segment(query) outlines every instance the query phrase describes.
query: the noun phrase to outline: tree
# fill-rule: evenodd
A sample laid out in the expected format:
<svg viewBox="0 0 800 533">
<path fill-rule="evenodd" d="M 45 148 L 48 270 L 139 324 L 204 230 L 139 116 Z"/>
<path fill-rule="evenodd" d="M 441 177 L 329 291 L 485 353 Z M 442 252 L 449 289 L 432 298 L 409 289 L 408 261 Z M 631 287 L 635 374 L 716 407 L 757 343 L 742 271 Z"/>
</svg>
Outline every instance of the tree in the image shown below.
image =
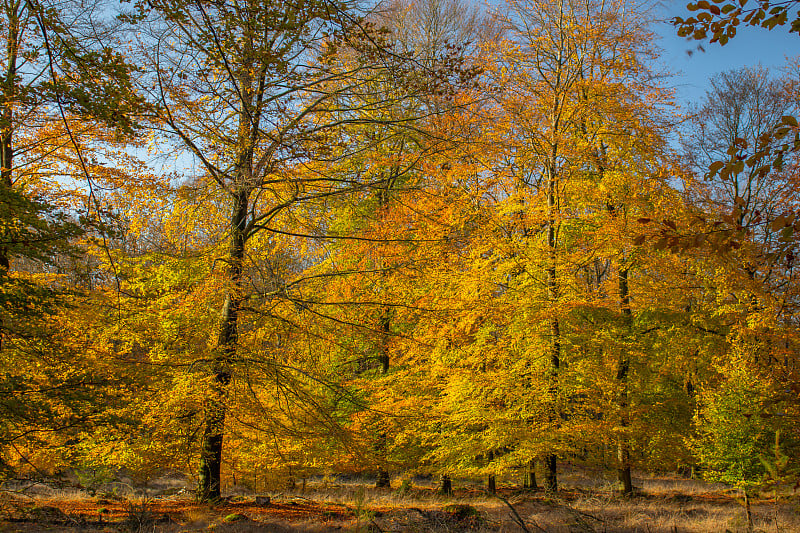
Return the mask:
<svg viewBox="0 0 800 533">
<path fill-rule="evenodd" d="M 587 225 L 576 212 L 621 213 L 629 209 L 630 193 L 613 181 L 637 174 L 629 171 L 627 161 L 637 160 L 643 170 L 649 167 L 651 154 L 658 153 L 658 125 L 639 114 L 636 102 L 651 90 L 643 80 L 647 78 L 647 33 L 634 16 L 629 16 L 625 3 L 579 5 L 568 2 L 537 3 L 514 3 L 507 22 L 514 33 L 506 49 L 499 49 L 497 64 L 501 66 L 497 86 L 511 86 L 500 102 L 505 109 L 509 152 L 504 158 L 510 162 L 509 177 L 515 181 L 507 208 L 519 213 L 520 221 L 510 227 L 520 236 L 521 247 L 513 255 L 528 281 L 521 284 L 536 301 L 535 288 L 543 282 L 548 290 L 541 311 L 547 317 L 550 367 L 551 431 L 558 435 L 567 408 L 569 393 L 562 394 L 561 366 L 567 353 L 568 307 L 582 297 L 572 292 L 570 265 L 581 262 L 577 246 Z M 556 453 L 546 455 L 545 485 L 550 490 L 556 490 Z M 585 181 L 605 182 L 606 174 L 614 180 L 603 185 L 608 197 L 595 199 L 583 187 Z M 630 308 L 623 281 L 627 270 L 622 267 L 620 296 L 622 311 Z M 648 140 L 638 145 L 628 140 L 637 134 Z M 537 247 L 545 245 L 539 251 L 548 261 L 535 260 Z M 617 372 L 624 383 L 626 372 Z M 657 88 L 649 96 L 657 99 Z M 622 196 L 613 195 L 618 186 Z"/>
<path fill-rule="evenodd" d="M 546 459 L 546 467 L 555 467 L 555 458 L 581 453 L 581 447 L 623 442 L 645 425 L 632 421 L 635 430 L 617 425 L 624 407 L 606 399 L 625 386 L 625 377 L 616 381 L 618 361 L 639 348 L 618 323 L 627 306 L 616 288 L 609 297 L 610 276 L 605 274 L 585 292 L 583 275 L 595 261 L 615 261 L 629 251 L 630 221 L 650 203 L 661 202 L 665 129 L 646 102 L 660 101 L 664 94 L 648 84 L 646 38 L 634 17 L 621 6 L 589 7 L 555 3 L 520 6 L 506 21 L 509 29 L 504 41 L 489 43 L 481 93 L 451 117 L 453 128 L 463 133 L 465 141 L 427 165 L 432 187 L 408 209 L 428 216 L 415 218 L 419 233 L 443 240 L 427 247 L 438 260 L 415 248 L 400 257 L 414 264 L 414 289 L 407 289 L 410 301 L 433 312 L 407 311 L 416 325 L 410 340 L 397 340 L 404 368 L 394 374 L 394 381 L 414 391 L 416 411 L 426 424 L 408 425 L 405 440 L 420 442 L 428 452 L 422 463 L 443 473 L 496 476 L 508 472 L 530 472 L 532 460 Z M 547 468 L 548 490 L 558 488 L 555 468 Z M 554 345 L 558 350 L 558 368 L 553 364 Z M 633 273 L 639 265 L 625 257 Z M 553 278 L 560 291 L 553 299 Z M 587 337 L 597 349 L 586 349 Z"/>
<path fill-rule="evenodd" d="M 68 249 L 70 240 L 82 231 L 66 212 L 67 204 L 55 205 L 47 198 L 48 186 L 59 175 L 75 175 L 73 169 L 68 168 L 70 156 L 80 158 L 76 136 L 69 128 L 76 126 L 67 119 L 81 117 L 89 120 L 92 127 L 111 127 L 121 133 L 131 133 L 133 124 L 131 113 L 138 100 L 131 98 L 129 68 L 122 57 L 101 42 L 79 41 L 80 34 L 88 23 L 99 30 L 101 23 L 81 15 L 77 6 L 66 4 L 57 9 L 50 4 L 9 0 L 3 3 L 0 22 L 6 30 L 4 70 L 1 83 L 2 109 L 0 115 L 0 200 L 2 204 L 0 223 L 0 276 L 9 298 L 3 307 L 9 309 L 24 304 L 26 290 L 32 290 L 31 297 L 43 290 L 11 276 L 12 258 L 25 258 L 42 263 L 52 263 L 55 255 Z M 69 133 L 71 141 L 63 143 L 63 133 Z"/>
<path fill-rule="evenodd" d="M 728 147 L 725 156 L 711 163 L 705 175 L 706 179 L 739 180 L 738 175 L 747 169 L 748 174 L 756 173 L 762 178 L 772 172 L 781 172 L 786 158 L 792 158 L 800 149 L 800 129 L 796 116 L 788 114 L 780 117 L 752 143 L 741 137 Z M 766 1 L 730 3 L 720 7 L 721 2 L 710 3 L 706 0 L 686 6 L 691 11 L 702 11 L 697 17 L 674 17 L 671 22 L 678 28 L 678 34 L 691 39 L 702 40 L 708 38 L 708 31 L 712 32 L 710 42 L 724 44 L 736 34 L 736 28 L 741 22 L 771 30 L 776 26 L 786 24 L 792 11 L 800 5 L 794 0 L 790 0 L 773 5 Z M 700 232 L 683 227 L 679 228 L 671 221 L 673 227 L 661 228 L 660 234 L 662 244 L 676 250 L 699 245 L 706 240 L 718 251 L 739 248 L 741 238 L 746 237 L 748 230 L 734 222 L 745 210 L 740 209 L 712 221 L 712 227 Z M 794 256 L 795 213 L 791 212 L 777 222 L 776 228 L 785 231 L 781 241 L 783 245 L 775 254 L 788 259 Z M 796 12 L 790 32 L 800 32 L 800 12 Z"/>
<path fill-rule="evenodd" d="M 710 81 L 711 86 L 699 108 L 693 114 L 683 138 L 683 142 L 686 158 L 695 172 L 702 173 L 713 163 L 726 157 L 731 146 L 739 145 L 756 146 L 784 116 L 796 111 L 797 102 L 793 100 L 787 90 L 792 82 L 788 79 L 774 78 L 766 69 L 758 67 L 728 71 L 713 76 Z M 708 206 L 710 210 L 723 208 L 730 210 L 736 205 L 740 207 L 736 223 L 744 227 L 753 227 L 753 219 L 759 215 L 762 220 L 773 219 L 781 210 L 776 204 L 786 193 L 786 188 L 790 186 L 785 171 L 775 169 L 767 174 L 760 169 L 764 161 L 758 161 L 726 180 L 720 180 L 718 176 L 709 179 L 704 202 L 715 204 Z"/>
<path fill-rule="evenodd" d="M 5 390 L 3 405 L 5 422 L 0 439 L 4 452 L 11 447 L 19 454 L 26 441 L 59 430 L 72 430 L 94 417 L 93 408 L 86 403 L 95 382 L 90 376 L 71 369 L 70 362 L 80 369 L 81 354 L 58 331 L 68 288 L 58 266 L 77 254 L 76 239 L 88 228 L 89 217 L 79 221 L 74 209 L 77 197 L 64 192 L 59 181 L 91 179 L 85 166 L 85 135 L 97 141 L 132 134 L 134 123 L 131 113 L 140 103 L 131 93 L 129 67 L 123 56 L 113 51 L 110 40 L 85 39 L 87 29 L 105 37 L 102 22 L 76 4 L 8 0 L 0 5 L 0 24 L 4 28 L 5 52 L 0 90 L 0 348 Z"/>
<path fill-rule="evenodd" d="M 154 2 L 141 13 L 142 48 L 148 74 L 142 84 L 157 111 L 152 118 L 157 131 L 196 160 L 203 170 L 191 185 L 211 198 L 217 215 L 228 218 L 223 232 L 211 218 L 209 251 L 215 259 L 208 275 L 215 280 L 209 298 L 221 309 L 214 340 L 195 361 L 206 369 L 208 386 L 202 410 L 199 500 L 214 500 L 220 496 L 223 441 L 230 416 L 231 389 L 238 377 L 246 378 L 245 366 L 281 369 L 280 356 L 293 351 L 282 331 L 304 326 L 303 310 L 312 310 L 302 294 L 302 264 L 312 264 L 325 254 L 323 243 L 328 238 L 346 238 L 319 218 L 334 199 L 386 185 L 385 175 L 357 174 L 344 180 L 330 169 L 348 156 L 347 144 L 337 145 L 334 134 L 340 128 L 386 121 L 388 127 L 379 135 L 389 135 L 411 123 L 411 117 L 391 118 L 381 110 L 396 105 L 395 100 L 360 99 L 356 108 L 338 106 L 339 102 L 349 106 L 348 95 L 370 94 L 374 82 L 394 69 L 400 73 L 409 71 L 396 54 L 384 46 L 383 33 L 347 3 L 313 2 L 267 3 L 249 1 L 211 2 L 163 2 Z M 243 348 L 256 323 L 269 356 Z M 293 246 L 303 247 L 312 257 L 297 257 L 295 264 L 282 263 L 281 251 L 291 258 Z"/>
<path fill-rule="evenodd" d="M 672 225 L 671 230 L 662 231 L 662 245 L 684 251 L 696 247 L 721 254 L 726 280 L 717 290 L 735 294 L 726 307 L 728 326 L 726 343 L 731 362 L 713 365 L 717 374 L 708 381 L 696 417 L 698 458 L 709 470 L 708 477 L 746 485 L 764 472 L 763 465 L 745 458 L 748 449 L 764 448 L 793 418 L 796 408 L 795 385 L 785 386 L 796 380 L 787 351 L 794 341 L 794 295 L 796 283 L 793 267 L 797 241 L 795 189 L 800 139 L 796 116 L 797 111 L 796 78 L 773 79 L 762 69 L 744 69 L 717 75 L 700 111 L 700 121 L 709 120 L 710 128 L 689 133 L 691 160 L 698 172 L 705 172 L 705 182 L 694 187 L 705 212 L 697 213 L 688 227 Z M 680 34 L 695 39 L 709 39 L 722 45 L 735 36 L 740 22 L 770 30 L 789 21 L 799 3 L 792 1 L 772 5 L 760 2 L 718 5 L 702 2 L 686 6 L 692 11 L 701 11 L 696 17 L 672 19 Z M 800 13 L 795 12 L 789 32 L 800 31 Z M 770 409 L 778 405 L 783 415 L 773 420 Z M 795 444 L 790 436 L 785 443 L 789 448 Z M 736 434 L 740 445 L 728 439 Z"/>
<path fill-rule="evenodd" d="M 724 348 L 730 360 L 712 363 L 711 371 L 701 385 L 694 425 L 698 434 L 694 440 L 700 463 L 706 470 L 706 478 L 723 480 L 746 487 L 766 472 L 757 457 L 766 450 L 777 434 L 792 425 L 792 394 L 785 386 L 795 380 L 785 351 L 794 339 L 795 276 L 791 263 L 786 262 L 786 233 L 781 218 L 795 210 L 797 154 L 788 153 L 781 168 L 772 167 L 766 155 L 752 165 L 742 165 L 723 179 L 718 174 L 698 183 L 688 182 L 687 193 L 698 216 L 712 218 L 722 215 L 728 225 L 738 229 L 737 246 L 715 260 L 725 279 L 708 277 L 708 286 L 720 300 L 727 300 L 725 325 L 716 328 L 725 334 Z M 721 73 L 712 79 L 712 86 L 685 136 L 686 159 L 699 172 L 726 156 L 730 149 L 779 142 L 771 136 L 775 123 L 796 110 L 797 102 L 786 89 L 792 86 L 791 80 L 771 77 L 764 69 L 744 69 Z M 790 429 L 783 445 L 789 448 L 795 446 Z M 771 410 L 779 405 L 783 416 L 773 418 Z M 749 452 L 755 460 L 745 458 Z M 775 393 L 783 387 L 784 394 Z"/>
<path fill-rule="evenodd" d="M 397 335 L 406 335 L 413 326 L 406 313 L 420 310 L 409 300 L 408 276 L 414 268 L 404 251 L 423 261 L 427 252 L 439 251 L 408 209 L 417 202 L 419 195 L 435 195 L 435 179 L 430 174 L 435 162 L 457 157 L 455 146 L 465 141 L 446 126 L 474 94 L 469 92 L 479 75 L 479 49 L 493 34 L 493 26 L 487 15 L 458 1 L 434 1 L 413 4 L 399 2 L 393 5 L 383 21 L 390 32 L 386 35 L 393 48 L 409 61 L 424 66 L 422 72 L 405 72 L 401 83 L 397 77 L 387 78 L 367 96 L 396 102 L 372 128 L 364 128 L 349 140 L 360 139 L 359 145 L 370 146 L 354 167 L 352 157 L 342 172 L 373 172 L 384 177 L 374 196 L 338 212 L 336 216 L 338 225 L 350 223 L 364 241 L 342 241 L 334 245 L 331 261 L 337 268 L 350 267 L 350 275 L 331 284 L 336 292 L 343 290 L 364 299 L 367 307 L 378 305 L 368 316 L 362 334 L 375 355 L 360 356 L 356 374 L 362 374 L 358 388 L 373 398 L 368 403 L 377 407 L 379 412 L 403 416 L 397 409 L 402 392 L 390 386 L 388 375 L 402 355 L 396 351 Z M 396 429 L 397 423 L 386 417 L 377 416 L 373 426 L 381 427 L 374 439 L 374 447 L 381 463 L 393 455 L 401 462 L 407 462 L 410 454 L 394 445 L 394 454 L 390 453 L 392 434 L 386 428 Z M 414 119 L 414 127 L 387 136 L 385 122 Z M 363 322 L 364 305 L 345 313 L 348 322 Z M 388 486 L 388 470 L 381 465 L 377 484 Z M 387 379 L 375 379 L 366 371 L 376 365 Z M 395 389 L 391 399 L 386 398 L 386 389 Z M 341 107 L 363 107 L 358 101 Z M 368 139 L 385 139 L 380 146 Z"/>
<path fill-rule="evenodd" d="M 724 178 L 717 175 L 700 182 L 689 182 L 687 189 L 695 206 L 705 213 L 729 213 L 729 223 L 740 231 L 738 245 L 744 247 L 738 251 L 731 251 L 730 258 L 740 268 L 750 281 L 766 285 L 779 284 L 782 274 L 780 250 L 784 245 L 782 217 L 797 208 L 793 199 L 796 184 L 793 175 L 798 159 L 790 154 L 780 169 L 771 167 L 765 156 L 753 161 L 753 165 L 744 165 Z M 775 123 L 796 110 L 797 104 L 789 94 L 790 80 L 772 78 L 765 69 L 747 69 L 725 72 L 711 78 L 711 88 L 690 124 L 683 141 L 686 159 L 695 172 L 700 172 L 724 157 L 732 147 L 752 146 L 765 141 L 770 135 Z M 774 286 L 767 291 L 773 293 L 780 290 Z M 753 312 L 757 306 L 753 299 Z"/>
</svg>

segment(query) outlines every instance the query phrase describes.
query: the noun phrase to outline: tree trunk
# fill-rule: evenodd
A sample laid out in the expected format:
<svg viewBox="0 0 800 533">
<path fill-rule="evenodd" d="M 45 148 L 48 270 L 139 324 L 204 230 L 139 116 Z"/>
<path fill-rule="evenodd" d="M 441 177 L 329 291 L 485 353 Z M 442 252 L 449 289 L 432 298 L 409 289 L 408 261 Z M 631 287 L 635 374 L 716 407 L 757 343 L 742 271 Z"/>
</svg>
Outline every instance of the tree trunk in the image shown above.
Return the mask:
<svg viewBox="0 0 800 533">
<path fill-rule="evenodd" d="M 388 373 L 390 364 L 390 360 L 388 346 L 388 342 L 391 323 L 389 311 L 389 307 L 383 307 L 380 326 L 382 335 L 381 338 L 381 346 L 379 360 L 382 375 Z M 390 476 L 388 471 L 383 466 L 378 466 L 378 476 L 376 482 L 376 488 L 390 488 Z M 381 455 L 381 459 L 385 460 L 387 444 L 388 438 L 386 432 L 382 432 L 379 436 L 377 448 L 377 452 Z"/>
<path fill-rule="evenodd" d="M 446 495 L 452 495 L 453 491 L 452 490 L 452 484 L 450 476 L 446 474 L 441 476 L 440 493 Z"/>
<path fill-rule="evenodd" d="M 19 48 L 19 14 L 9 9 L 7 14 L 8 18 L 6 32 L 7 62 L 2 91 L 2 110 L 0 118 L 0 189 L 11 192 L 13 184 L 12 178 L 13 164 L 14 105 L 17 99 L 16 77 Z M 0 245 L 0 276 L 7 275 L 10 269 L 10 255 L 7 247 Z M 2 349 L 4 341 L 4 324 L 0 321 L 0 349 Z M 0 193 L 0 198 L 6 195 Z M 5 240 L 9 240 L 7 235 Z"/>
<path fill-rule="evenodd" d="M 17 13 L 9 11 L 6 32 L 7 63 L 2 88 L 3 101 L 0 116 L 0 163 L 0 187 L 10 191 L 12 187 L 13 158 L 14 108 L 17 98 L 16 76 L 19 47 L 19 19 Z M 7 249 L 3 245 L 0 249 L 0 268 L 7 272 L 10 266 L 10 260 Z"/>
<path fill-rule="evenodd" d="M 748 533 L 754 533 L 754 525 L 751 508 L 751 504 L 748 491 L 747 489 L 741 489 L 743 493 L 744 497 L 745 511 L 746 512 L 747 530 Z"/>
<path fill-rule="evenodd" d="M 555 214 L 558 208 L 557 201 L 556 169 L 554 160 L 548 170 L 548 244 L 549 264 L 547 270 L 547 281 L 549 302 L 553 305 L 558 301 L 559 293 L 557 274 L 557 234 Z M 560 426 L 558 407 L 558 373 L 560 366 L 561 345 L 560 338 L 560 324 L 559 319 L 554 313 L 549 323 L 551 339 L 550 360 L 550 377 L 549 390 L 550 412 L 549 416 L 553 431 Z M 557 455 L 550 454 L 545 457 L 545 490 L 549 492 L 556 492 L 558 488 L 557 477 Z M 558 147 L 554 147 L 554 155 Z"/>
<path fill-rule="evenodd" d="M 633 488 L 631 476 L 630 455 L 630 448 L 628 442 L 627 430 L 629 426 L 628 403 L 628 376 L 630 363 L 628 353 L 620 352 L 617 367 L 618 399 L 618 406 L 620 414 L 620 426 L 622 433 L 619 437 L 617 447 L 618 471 L 618 478 L 621 486 L 621 490 L 624 495 L 629 496 L 633 494 Z M 625 334 L 629 336 L 632 323 L 632 313 L 630 307 L 630 301 L 628 281 L 628 268 L 619 268 L 619 294 Z"/>
<path fill-rule="evenodd" d="M 528 464 L 528 469 L 523 478 L 523 488 L 527 489 L 536 490 L 538 489 L 536 474 L 536 459 L 531 459 Z"/>
<path fill-rule="evenodd" d="M 549 493 L 554 493 L 558 491 L 557 472 L 557 457 L 552 454 L 545 457 L 544 462 L 545 466 L 544 479 L 544 490 Z"/>
<path fill-rule="evenodd" d="M 228 257 L 228 278 L 230 285 L 227 290 L 221 314 L 218 341 L 211 365 L 212 383 L 212 390 L 206 402 L 203 434 L 201 446 L 200 471 L 197 498 L 202 502 L 219 500 L 221 495 L 221 470 L 225 422 L 227 407 L 227 390 L 232 377 L 231 364 L 236 354 L 238 339 L 238 319 L 241 300 L 241 278 L 246 238 L 245 231 L 248 206 L 248 191 L 243 189 L 234 194 L 234 203 L 231 220 L 231 236 Z"/>
<path fill-rule="evenodd" d="M 490 494 L 496 494 L 496 478 L 494 474 L 489 474 L 487 481 L 487 492 Z M 490 450 L 487 453 L 487 458 L 488 466 L 490 466 L 494 459 L 494 452 Z"/>
<path fill-rule="evenodd" d="M 207 407 L 208 411 L 204 422 L 205 426 L 203 436 L 200 463 L 199 484 L 197 497 L 199 501 L 203 502 L 219 500 L 221 496 L 221 470 L 225 414 L 224 403 L 220 402 L 216 406 L 223 406 L 215 409 L 213 404 Z"/>
<path fill-rule="evenodd" d="M 390 476 L 388 471 L 382 468 L 378 469 L 378 474 L 376 482 L 376 488 L 391 488 L 390 480 Z"/>
<path fill-rule="evenodd" d="M 390 366 L 390 360 L 388 343 L 391 335 L 391 318 L 390 309 L 388 306 L 384 306 L 381 313 L 380 320 L 380 333 L 381 331 L 379 362 L 382 375 L 388 373 Z"/>
</svg>

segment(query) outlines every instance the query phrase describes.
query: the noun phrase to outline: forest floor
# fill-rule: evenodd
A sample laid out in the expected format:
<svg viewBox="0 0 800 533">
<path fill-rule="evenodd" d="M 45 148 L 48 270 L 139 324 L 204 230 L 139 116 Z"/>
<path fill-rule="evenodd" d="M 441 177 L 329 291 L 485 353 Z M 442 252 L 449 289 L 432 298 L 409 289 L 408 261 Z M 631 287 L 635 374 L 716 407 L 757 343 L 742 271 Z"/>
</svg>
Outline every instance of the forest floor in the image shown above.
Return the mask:
<svg viewBox="0 0 800 533">
<path fill-rule="evenodd" d="M 453 496 L 439 496 L 432 481 L 415 480 L 407 491 L 374 488 L 374 481 L 317 480 L 292 490 L 259 492 L 259 496 L 269 496 L 271 502 L 256 501 L 256 494 L 237 487 L 220 504 L 204 505 L 193 502 L 191 492 L 176 486 L 152 485 L 145 491 L 133 491 L 121 484 L 102 487 L 93 496 L 79 488 L 58 488 L 46 483 L 8 485 L 0 493 L 0 532 L 106 532 L 163 533 L 212 531 L 220 533 L 283 532 L 403 532 L 438 533 L 462 531 L 493 532 L 631 532 L 654 533 L 698 532 L 744 532 L 749 530 L 745 510 L 737 490 L 673 476 L 636 476 L 637 493 L 628 499 L 619 496 L 606 476 L 574 471 L 561 475 L 562 488 L 557 497 L 500 484 L 497 496 L 488 495 L 479 484 L 456 480 Z M 771 492 L 752 498 L 753 532 L 800 532 L 800 497 L 789 488 L 777 502 Z"/>
</svg>

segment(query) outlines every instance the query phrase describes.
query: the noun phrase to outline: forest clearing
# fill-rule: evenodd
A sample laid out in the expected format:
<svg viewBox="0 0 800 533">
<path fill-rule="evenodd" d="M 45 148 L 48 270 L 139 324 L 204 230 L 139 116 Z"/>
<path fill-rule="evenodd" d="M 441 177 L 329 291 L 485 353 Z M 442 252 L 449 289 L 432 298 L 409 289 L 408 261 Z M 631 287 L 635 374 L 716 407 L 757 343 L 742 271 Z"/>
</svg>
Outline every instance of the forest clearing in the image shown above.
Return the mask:
<svg viewBox="0 0 800 533">
<path fill-rule="evenodd" d="M 221 532 L 323 532 L 328 531 L 441 533 L 459 531 L 492 532 L 546 531 L 551 532 L 636 532 L 649 533 L 746 531 L 749 525 L 743 500 L 733 489 L 674 476 L 636 476 L 636 495 L 626 498 L 619 496 L 609 475 L 568 467 L 562 477 L 566 486 L 557 496 L 510 486 L 500 486 L 496 495 L 490 495 L 482 484 L 462 480 L 451 495 L 443 495 L 431 479 L 407 479 L 407 485 L 394 479 L 395 489 L 375 489 L 375 479 L 337 480 L 332 476 L 307 480 L 305 490 L 300 486 L 256 494 L 244 487 L 231 487 L 222 501 L 211 505 L 198 503 L 186 489 L 185 478 L 161 478 L 135 494 L 130 486 L 115 482 L 92 490 L 93 497 L 86 490 L 28 486 L 24 497 L 3 500 L 4 521 L 0 522 L 0 532 L 52 531 L 61 533 L 83 531 L 132 532 L 214 531 Z M 751 511 L 754 531 L 800 531 L 796 500 L 790 490 L 780 493 L 777 503 L 774 493 L 752 498 Z"/>
<path fill-rule="evenodd" d="M 669 4 L 666 22 L 649 3 L 635 0 L 509 0 L 483 5 L 467 0 L 0 0 L 0 209 L 0 521 L 6 530 L 299 531 L 798 531 L 800 462 L 800 55 L 760 47 L 759 34 L 800 38 L 800 0 L 719 0 Z M 679 79 L 664 62 L 656 29 L 685 41 L 687 58 L 734 43 L 749 42 L 776 65 L 742 64 L 708 73 L 702 97 L 690 102 L 677 99 Z"/>
</svg>

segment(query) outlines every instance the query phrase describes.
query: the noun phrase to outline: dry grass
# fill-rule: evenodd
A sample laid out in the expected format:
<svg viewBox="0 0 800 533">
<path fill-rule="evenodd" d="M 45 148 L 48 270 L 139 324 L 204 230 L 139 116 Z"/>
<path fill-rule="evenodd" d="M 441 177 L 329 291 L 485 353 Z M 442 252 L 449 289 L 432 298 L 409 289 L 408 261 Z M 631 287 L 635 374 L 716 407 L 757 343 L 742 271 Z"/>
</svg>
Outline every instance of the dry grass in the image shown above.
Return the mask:
<svg viewBox="0 0 800 533">
<path fill-rule="evenodd" d="M 127 492 L 124 498 L 108 499 L 99 494 L 93 498 L 79 490 L 41 487 L 31 490 L 1 493 L 6 521 L 0 521 L 0 532 L 20 531 L 26 533 L 43 530 L 72 533 L 77 531 L 142 532 L 214 531 L 222 533 L 289 532 L 317 533 L 326 531 L 440 533 L 459 531 L 494 532 L 550 532 L 601 532 L 605 533 L 744 532 L 747 526 L 744 510 L 736 492 L 725 487 L 672 476 L 640 476 L 635 479 L 637 494 L 628 500 L 616 494 L 612 483 L 605 475 L 566 469 L 561 478 L 562 490 L 557 497 L 550 497 L 541 492 L 524 492 L 508 484 L 501 486 L 499 497 L 487 495 L 479 484 L 455 480 L 456 492 L 451 498 L 437 494 L 434 481 L 416 480 L 405 492 L 374 488 L 373 482 L 320 480 L 307 483 L 305 490 L 267 492 L 273 503 L 266 507 L 254 506 L 254 495 L 237 488 L 229 492 L 240 495 L 225 504 L 210 506 L 193 503 L 189 494 L 175 494 L 171 483 L 164 484 L 169 490 L 151 490 L 147 496 Z M 790 492 L 777 503 L 768 498 L 754 499 L 752 508 L 757 532 L 800 532 L 797 496 Z"/>
</svg>

